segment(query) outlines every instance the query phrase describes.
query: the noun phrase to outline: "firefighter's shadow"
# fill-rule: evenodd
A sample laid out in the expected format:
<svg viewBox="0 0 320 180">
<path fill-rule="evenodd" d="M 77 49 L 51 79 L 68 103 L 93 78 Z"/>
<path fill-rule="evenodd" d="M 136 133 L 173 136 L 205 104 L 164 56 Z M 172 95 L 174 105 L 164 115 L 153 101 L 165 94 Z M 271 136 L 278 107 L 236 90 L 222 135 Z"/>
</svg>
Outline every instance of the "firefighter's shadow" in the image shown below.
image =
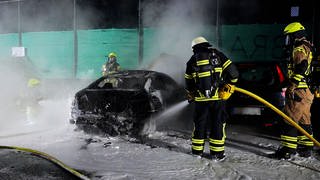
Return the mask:
<svg viewBox="0 0 320 180">
<path fill-rule="evenodd" d="M 139 143 L 149 146 L 152 148 L 163 148 L 167 149 L 171 151 L 179 152 L 187 154 L 191 154 L 191 150 L 189 148 L 185 148 L 181 146 L 176 145 L 175 143 L 167 142 L 165 140 L 159 139 L 149 138 L 146 136 L 144 136 L 139 138 Z"/>
<path fill-rule="evenodd" d="M 233 139 L 227 139 L 226 142 L 226 148 L 231 147 L 242 151 L 246 151 L 257 155 L 269 158 L 273 158 L 273 153 L 275 149 L 271 147 L 263 147 L 259 145 L 244 141 Z M 144 144 L 151 147 L 152 148 L 163 148 L 167 149 L 171 151 L 188 154 L 188 155 L 192 155 L 191 150 L 191 143 L 189 148 L 186 148 L 182 146 L 179 146 L 175 144 L 159 139 L 152 139 L 147 137 L 144 137 L 140 138 L 139 143 Z M 210 154 L 205 152 L 203 155 L 204 158 L 210 158 Z"/>
<path fill-rule="evenodd" d="M 225 143 L 227 147 L 231 147 L 240 150 L 245 151 L 261 156 L 269 158 L 272 158 L 275 151 L 275 149 L 271 147 L 260 146 L 260 145 L 244 141 L 230 138 L 228 138 Z"/>
</svg>

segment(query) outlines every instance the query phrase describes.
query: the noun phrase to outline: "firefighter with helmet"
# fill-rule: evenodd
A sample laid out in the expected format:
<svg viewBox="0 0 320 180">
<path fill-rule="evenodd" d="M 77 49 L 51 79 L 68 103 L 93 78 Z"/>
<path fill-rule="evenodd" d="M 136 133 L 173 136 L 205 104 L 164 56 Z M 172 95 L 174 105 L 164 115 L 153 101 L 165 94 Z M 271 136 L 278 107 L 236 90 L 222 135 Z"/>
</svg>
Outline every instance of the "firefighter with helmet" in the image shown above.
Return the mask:
<svg viewBox="0 0 320 180">
<path fill-rule="evenodd" d="M 112 73 L 116 72 L 120 70 L 120 66 L 118 62 L 117 61 L 117 54 L 113 52 L 112 52 L 108 54 L 108 56 L 107 60 L 105 64 L 103 64 L 102 69 L 102 75 L 105 76 Z"/>
<path fill-rule="evenodd" d="M 193 54 L 190 59 L 186 64 L 185 79 L 188 102 L 195 102 L 194 117 L 194 130 L 191 139 L 192 143 L 191 148 L 193 155 L 202 156 L 204 151 L 205 139 L 207 139 L 207 132 L 209 132 L 209 144 L 211 157 L 215 160 L 223 160 L 225 156 L 224 152 L 225 148 L 225 137 L 226 139 L 225 128 L 227 115 L 226 108 L 226 101 L 234 91 L 234 84 L 237 82 L 239 73 L 232 61 L 221 52 L 211 47 L 212 45 L 203 37 L 198 37 L 192 40 L 192 46 Z"/>
<path fill-rule="evenodd" d="M 286 26 L 283 32 L 285 36 L 285 48 L 287 52 L 289 52 L 288 81 L 286 93 L 286 103 L 283 111 L 298 124 L 308 133 L 312 135 L 311 119 L 310 121 L 311 116 L 310 109 L 314 96 L 310 91 L 307 79 L 308 75 L 311 73 L 310 69 L 313 53 L 312 55 L 313 45 L 307 40 L 306 36 L 305 27 L 298 22 L 293 22 Z M 280 137 L 281 145 L 275 153 L 275 157 L 279 159 L 290 159 L 292 155 L 296 154 L 297 151 L 300 157 L 310 157 L 314 143 L 304 135 L 299 132 L 292 126 L 286 123 L 282 123 Z"/>
</svg>

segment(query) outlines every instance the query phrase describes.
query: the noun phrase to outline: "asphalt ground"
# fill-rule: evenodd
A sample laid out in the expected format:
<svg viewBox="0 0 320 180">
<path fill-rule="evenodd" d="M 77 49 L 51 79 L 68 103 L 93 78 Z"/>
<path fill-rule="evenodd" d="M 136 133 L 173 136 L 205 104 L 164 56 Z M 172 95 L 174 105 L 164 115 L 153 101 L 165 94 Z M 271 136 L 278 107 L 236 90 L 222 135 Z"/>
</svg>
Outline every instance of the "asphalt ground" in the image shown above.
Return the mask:
<svg viewBox="0 0 320 180">
<path fill-rule="evenodd" d="M 59 166 L 48 160 L 30 153 L 16 150 L 12 149 L 0 149 L 0 180 L 59 180 L 75 180 L 79 178 L 70 173 Z"/>
</svg>

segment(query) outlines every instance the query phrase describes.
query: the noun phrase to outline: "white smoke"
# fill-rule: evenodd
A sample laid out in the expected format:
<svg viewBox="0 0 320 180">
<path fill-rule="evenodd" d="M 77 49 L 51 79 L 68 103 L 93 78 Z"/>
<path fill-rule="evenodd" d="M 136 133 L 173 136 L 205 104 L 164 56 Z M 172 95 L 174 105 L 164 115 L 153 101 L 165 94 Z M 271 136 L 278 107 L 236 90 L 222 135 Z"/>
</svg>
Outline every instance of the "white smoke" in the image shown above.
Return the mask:
<svg viewBox="0 0 320 180">
<path fill-rule="evenodd" d="M 151 55 L 150 56 L 152 62 L 147 65 L 149 69 L 163 72 L 168 74 L 180 83 L 182 83 L 185 69 L 185 64 L 192 54 L 191 45 L 192 39 L 199 36 L 206 36 L 207 32 L 211 32 L 208 29 L 208 16 L 207 9 L 214 9 L 214 7 L 210 8 L 207 7 L 209 1 L 201 1 L 187 0 L 173 0 L 171 1 L 148 1 L 143 4 L 143 17 L 144 27 L 156 27 L 154 39 L 150 40 L 152 46 L 148 47 L 148 51 Z M 214 29 L 212 29 L 211 33 L 214 33 Z M 147 58 L 146 62 L 150 62 Z"/>
<path fill-rule="evenodd" d="M 56 127 L 58 125 L 69 124 L 70 108 L 72 99 L 75 92 L 87 85 L 88 81 L 84 82 L 62 79 L 42 79 L 43 75 L 49 74 L 63 78 L 64 67 L 63 63 L 60 68 L 53 68 L 48 61 L 45 56 L 31 59 L 27 56 L 29 52 L 31 55 L 30 48 L 25 57 L 21 58 L 15 58 L 11 57 L 11 47 L 19 46 L 18 32 L 19 32 L 18 0 L 10 0 L 6 1 L 0 1 L 0 37 L 12 37 L 11 41 L 7 39 L 0 41 L 0 80 L 1 84 L 0 99 L 0 134 L 11 134 Z M 29 32 L 62 31 L 73 31 L 73 0 L 20 0 L 20 10 L 22 41 L 22 46 L 27 45 L 28 41 L 24 38 L 24 34 Z M 89 21 L 97 14 L 85 14 L 77 17 L 79 22 L 84 26 L 90 27 L 90 23 L 98 23 Z M 28 82 L 31 77 L 40 80 L 40 84 L 32 88 L 28 87 Z M 50 44 L 50 39 L 47 39 L 48 43 L 48 49 L 58 44 Z M 61 43 L 69 43 L 69 41 L 62 41 Z M 38 48 L 43 48 L 41 43 Z M 52 53 L 60 54 L 57 51 Z M 51 69 L 43 69 L 47 67 Z"/>
<path fill-rule="evenodd" d="M 0 102 L 0 136 L 21 133 L 25 133 L 45 130 L 69 124 L 71 106 L 71 102 L 74 94 L 77 90 L 83 88 L 88 82 L 79 82 L 63 80 L 41 79 L 37 74 L 37 73 L 28 68 L 28 59 L 23 59 L 11 58 L 9 59 L 1 60 L 0 73 L 1 90 L 0 97 L 1 101 Z M 28 85 L 28 83 L 31 78 L 40 80 L 40 84 L 33 86 Z"/>
</svg>

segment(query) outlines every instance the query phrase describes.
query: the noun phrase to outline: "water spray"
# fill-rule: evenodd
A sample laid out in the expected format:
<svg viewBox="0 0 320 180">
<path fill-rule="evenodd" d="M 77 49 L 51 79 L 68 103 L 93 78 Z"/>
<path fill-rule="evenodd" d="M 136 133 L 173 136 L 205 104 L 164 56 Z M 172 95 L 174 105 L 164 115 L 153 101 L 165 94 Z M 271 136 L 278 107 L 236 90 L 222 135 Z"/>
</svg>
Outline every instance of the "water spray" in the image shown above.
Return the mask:
<svg viewBox="0 0 320 180">
<path fill-rule="evenodd" d="M 142 131 L 142 134 L 148 134 L 152 133 L 156 131 L 156 127 L 160 125 L 164 124 L 170 120 L 170 117 L 172 117 L 176 115 L 189 105 L 189 104 L 187 100 L 184 100 L 173 105 L 166 109 L 158 115 L 150 117 L 147 122 L 146 122 Z"/>
</svg>

